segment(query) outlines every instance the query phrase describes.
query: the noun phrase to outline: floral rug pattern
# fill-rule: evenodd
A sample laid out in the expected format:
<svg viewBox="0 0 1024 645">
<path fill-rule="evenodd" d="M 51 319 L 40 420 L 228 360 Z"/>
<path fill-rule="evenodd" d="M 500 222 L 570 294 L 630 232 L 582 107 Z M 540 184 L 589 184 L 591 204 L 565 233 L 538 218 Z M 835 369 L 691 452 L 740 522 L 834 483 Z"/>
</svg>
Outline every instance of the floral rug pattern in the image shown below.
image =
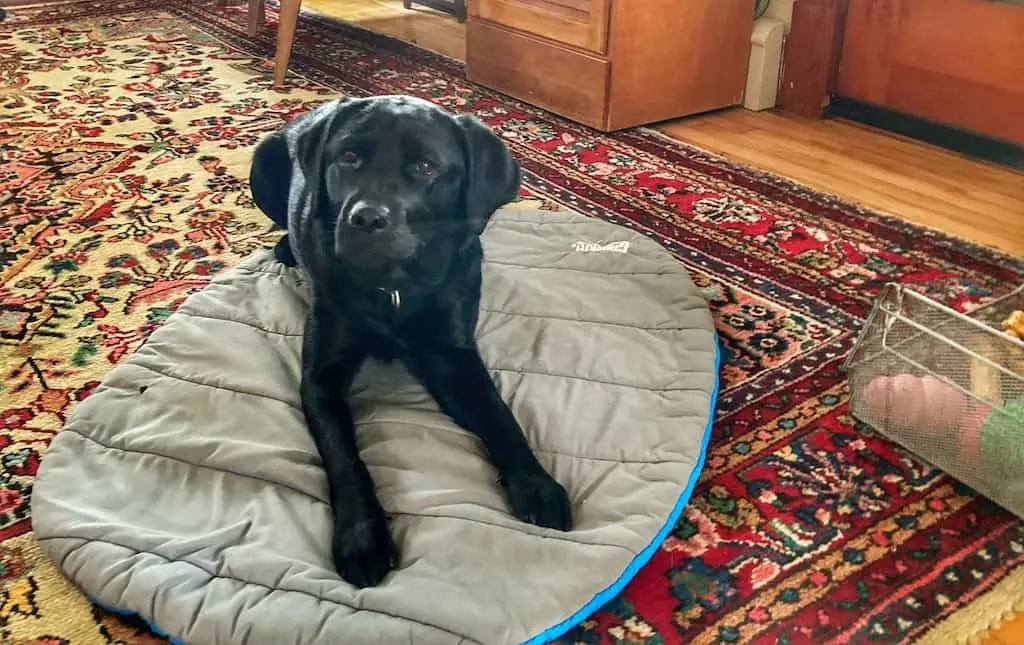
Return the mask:
<svg viewBox="0 0 1024 645">
<path fill-rule="evenodd" d="M 52 436 L 110 368 L 135 349 L 192 291 L 278 236 L 252 204 L 247 183 L 250 154 L 259 138 L 323 100 L 342 94 L 411 93 L 481 117 L 506 139 L 527 171 L 522 203 L 573 209 L 641 230 L 666 246 L 710 292 L 723 349 L 722 393 L 706 469 L 687 511 L 657 555 L 620 596 L 558 641 L 567 644 L 908 643 L 1014 574 L 1024 559 L 1022 522 L 853 422 L 841 365 L 881 285 L 899 280 L 960 309 L 978 306 L 1024 281 L 1024 262 L 883 217 L 640 130 L 605 136 L 468 83 L 459 64 L 401 43 L 312 17 L 303 18 L 288 92 L 270 90 L 271 30 L 249 40 L 241 10 L 135 0 L 87 1 L 18 9 L 0 27 L 0 642 L 38 645 L 164 642 L 143 625 L 93 607 L 65 581 L 32 541 L 30 499 L 33 476 Z"/>
</svg>

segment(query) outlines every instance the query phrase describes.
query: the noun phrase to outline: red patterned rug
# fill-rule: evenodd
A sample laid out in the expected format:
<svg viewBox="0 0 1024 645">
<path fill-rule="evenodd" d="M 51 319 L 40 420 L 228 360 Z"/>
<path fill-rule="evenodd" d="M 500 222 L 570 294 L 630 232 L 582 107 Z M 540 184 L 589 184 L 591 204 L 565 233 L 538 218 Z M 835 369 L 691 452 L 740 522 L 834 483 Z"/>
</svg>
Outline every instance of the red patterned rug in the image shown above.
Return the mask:
<svg viewBox="0 0 1024 645">
<path fill-rule="evenodd" d="M 605 136 L 465 82 L 460 64 L 395 41 L 308 16 L 301 25 L 290 92 L 271 91 L 268 66 L 272 32 L 249 40 L 238 12 L 219 13 L 210 6 L 135 0 L 92 0 L 64 5 L 16 9 L 0 29 L 0 582 L 0 640 L 5 643 L 145 643 L 160 639 L 85 602 L 42 557 L 31 536 L 29 497 L 38 460 L 76 402 L 208 278 L 275 238 L 247 195 L 248 162 L 255 141 L 290 118 L 334 94 L 410 93 L 452 109 L 476 113 L 506 138 L 527 171 L 523 200 L 539 200 L 546 208 L 571 208 L 645 232 L 671 250 L 702 285 L 717 287 L 713 307 L 724 346 L 723 387 L 707 468 L 685 515 L 659 552 L 622 595 L 564 637 L 560 643 L 912 643 L 951 617 L 972 615 L 945 644 L 986 627 L 1024 599 L 1024 532 L 1021 522 L 878 437 L 854 426 L 840 366 L 883 283 L 900 280 L 962 310 L 979 305 L 1024 281 L 1024 262 L 882 216 L 641 130 Z"/>
</svg>

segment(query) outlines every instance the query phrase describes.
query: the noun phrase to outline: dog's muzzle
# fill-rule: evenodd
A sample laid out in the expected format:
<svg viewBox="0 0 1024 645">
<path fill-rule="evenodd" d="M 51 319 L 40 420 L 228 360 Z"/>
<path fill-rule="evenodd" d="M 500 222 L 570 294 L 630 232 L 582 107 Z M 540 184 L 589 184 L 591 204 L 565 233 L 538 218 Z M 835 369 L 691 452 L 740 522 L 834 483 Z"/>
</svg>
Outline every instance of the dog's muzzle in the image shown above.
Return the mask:
<svg viewBox="0 0 1024 645">
<path fill-rule="evenodd" d="M 336 254 L 347 261 L 353 261 L 365 266 L 377 266 L 405 261 L 412 256 L 418 245 L 417 239 L 409 229 L 399 208 L 375 200 L 357 199 L 344 209 L 336 221 L 334 235 L 334 249 Z"/>
<path fill-rule="evenodd" d="M 384 232 L 391 228 L 393 223 L 392 209 L 388 206 L 383 204 L 375 204 L 359 199 L 343 216 L 341 225 L 355 233 L 374 234 Z"/>
</svg>

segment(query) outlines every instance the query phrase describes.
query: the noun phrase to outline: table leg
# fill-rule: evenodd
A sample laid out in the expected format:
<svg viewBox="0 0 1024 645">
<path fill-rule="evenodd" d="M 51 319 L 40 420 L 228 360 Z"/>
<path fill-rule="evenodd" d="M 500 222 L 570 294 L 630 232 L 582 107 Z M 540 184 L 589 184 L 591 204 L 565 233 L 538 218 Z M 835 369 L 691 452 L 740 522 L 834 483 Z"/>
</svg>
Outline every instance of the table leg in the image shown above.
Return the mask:
<svg viewBox="0 0 1024 645">
<path fill-rule="evenodd" d="M 265 0 L 249 0 L 248 7 L 248 17 L 247 32 L 250 37 L 256 36 L 261 28 L 265 23 Z"/>
<path fill-rule="evenodd" d="M 283 88 L 296 32 L 301 4 L 301 0 L 280 0 L 279 16 L 274 69 L 273 76 L 273 87 L 278 88 Z"/>
</svg>

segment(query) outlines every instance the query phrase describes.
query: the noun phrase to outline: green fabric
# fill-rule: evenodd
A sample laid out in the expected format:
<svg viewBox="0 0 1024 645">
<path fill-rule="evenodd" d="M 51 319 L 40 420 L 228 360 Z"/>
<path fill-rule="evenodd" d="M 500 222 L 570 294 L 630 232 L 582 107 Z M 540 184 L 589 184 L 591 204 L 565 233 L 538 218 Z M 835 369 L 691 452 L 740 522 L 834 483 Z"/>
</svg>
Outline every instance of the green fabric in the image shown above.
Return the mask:
<svg viewBox="0 0 1024 645">
<path fill-rule="evenodd" d="M 1024 397 L 1010 402 L 1003 407 L 994 409 L 985 419 L 981 431 L 983 465 L 987 476 L 1002 479 L 1009 477 L 1019 477 L 1024 468 Z"/>
</svg>

